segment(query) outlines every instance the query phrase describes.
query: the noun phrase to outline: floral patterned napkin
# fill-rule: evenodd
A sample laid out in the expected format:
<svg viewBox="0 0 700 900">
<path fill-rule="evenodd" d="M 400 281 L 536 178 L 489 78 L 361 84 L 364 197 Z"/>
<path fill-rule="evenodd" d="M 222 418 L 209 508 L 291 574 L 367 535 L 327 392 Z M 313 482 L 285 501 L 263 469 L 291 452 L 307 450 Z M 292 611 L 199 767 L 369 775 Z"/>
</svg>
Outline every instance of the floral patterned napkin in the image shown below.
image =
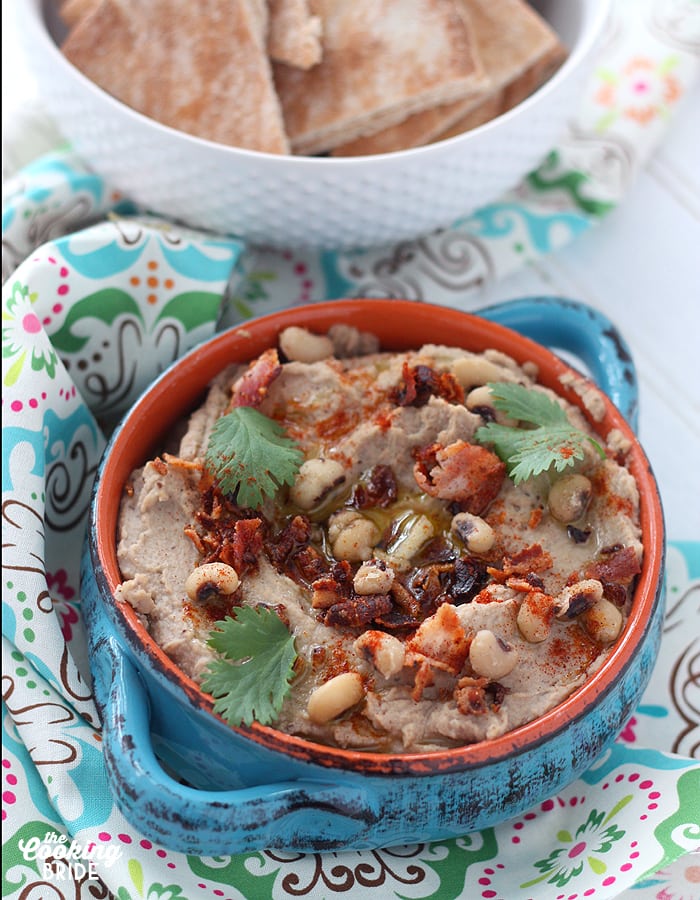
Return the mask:
<svg viewBox="0 0 700 900">
<path fill-rule="evenodd" d="M 68 149 L 50 153 L 19 172 L 5 184 L 3 207 L 3 833 L 3 896 L 34 898 L 233 898 L 344 897 L 515 900 L 698 899 L 700 889 L 700 783 L 697 671 L 700 604 L 700 543 L 670 542 L 667 564 L 668 609 L 659 659 L 652 682 L 616 743 L 573 785 L 517 818 L 461 839 L 374 851 L 302 855 L 264 852 L 205 859 L 174 853 L 135 831 L 112 804 L 100 747 L 100 727 L 91 694 L 80 605 L 78 569 L 91 483 L 109 428 L 139 393 L 169 362 L 225 325 L 286 306 L 346 295 L 388 295 L 478 309 L 480 287 L 575 238 L 623 199 L 630 182 L 666 130 L 667 120 L 699 73 L 700 7 L 694 0 L 619 0 L 595 75 L 569 132 L 537 171 L 506 197 L 442 232 L 389 248 L 343 253 L 286 252 L 244 247 L 235 239 L 188 230 L 146 215 L 105 185 Z"/>
</svg>

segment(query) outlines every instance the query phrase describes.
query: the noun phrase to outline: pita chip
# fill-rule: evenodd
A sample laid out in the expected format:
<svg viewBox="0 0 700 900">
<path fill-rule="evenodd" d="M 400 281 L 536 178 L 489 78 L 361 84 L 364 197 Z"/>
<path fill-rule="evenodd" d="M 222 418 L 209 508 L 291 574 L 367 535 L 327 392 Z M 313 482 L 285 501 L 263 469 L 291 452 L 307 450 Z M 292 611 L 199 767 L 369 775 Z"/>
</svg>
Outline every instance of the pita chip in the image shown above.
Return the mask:
<svg viewBox="0 0 700 900">
<path fill-rule="evenodd" d="M 289 152 L 280 106 L 275 91 L 260 22 L 253 0 L 100 0 L 70 31 L 62 47 L 65 56 L 90 79 L 125 104 L 163 124 L 217 143 L 280 154 Z"/>
<path fill-rule="evenodd" d="M 411 114 L 441 103 L 460 100 L 481 90 L 486 82 L 465 14 L 457 0 L 310 0 L 311 11 L 322 20 L 322 61 L 306 72 L 283 64 L 274 65 L 275 80 L 293 152 L 303 154 L 325 152 L 337 145 L 397 123 Z"/>
<path fill-rule="evenodd" d="M 539 87 L 564 61 L 567 51 L 551 27 L 523 0 L 461 0 L 466 6 L 474 33 L 477 49 L 490 84 L 486 92 L 454 103 L 442 105 L 409 117 L 395 126 L 337 147 L 333 152 L 333 156 L 351 156 L 391 152 L 425 144 L 433 140 L 455 135 L 484 123 L 510 109 Z"/>
<path fill-rule="evenodd" d="M 99 0 L 63 0 L 59 9 L 59 13 L 62 20 L 69 28 L 73 27 L 99 3 Z"/>
<path fill-rule="evenodd" d="M 269 10 L 269 30 L 267 38 L 268 53 L 273 60 L 303 69 L 307 69 L 321 62 L 322 52 L 321 39 L 322 23 L 319 17 L 310 13 L 308 0 L 268 0 Z"/>
<path fill-rule="evenodd" d="M 559 68 L 565 57 L 565 53 L 553 51 L 542 58 L 513 81 L 481 104 L 465 114 L 444 131 L 434 137 L 433 140 L 440 140 L 455 136 L 483 124 L 513 108 L 533 93 Z M 491 112 L 484 118 L 486 108 Z"/>
<path fill-rule="evenodd" d="M 258 33 L 263 44 L 265 45 L 269 28 L 269 13 L 268 0 L 249 0 L 249 7 L 253 18 L 255 29 Z"/>
</svg>

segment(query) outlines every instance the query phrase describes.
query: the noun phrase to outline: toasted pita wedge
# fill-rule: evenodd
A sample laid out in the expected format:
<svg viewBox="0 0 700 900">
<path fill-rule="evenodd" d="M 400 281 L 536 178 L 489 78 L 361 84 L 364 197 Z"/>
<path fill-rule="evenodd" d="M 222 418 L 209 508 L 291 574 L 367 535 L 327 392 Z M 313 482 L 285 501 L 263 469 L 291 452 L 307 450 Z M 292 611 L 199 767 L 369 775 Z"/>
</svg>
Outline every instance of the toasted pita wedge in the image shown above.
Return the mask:
<svg viewBox="0 0 700 900">
<path fill-rule="evenodd" d="M 59 13 L 62 20 L 69 28 L 73 27 L 99 3 L 99 0 L 63 0 L 59 8 Z"/>
<path fill-rule="evenodd" d="M 321 38 L 322 24 L 320 17 L 310 14 L 308 0 L 268 0 L 270 21 L 267 43 L 268 53 L 273 60 L 303 69 L 307 69 L 319 63 L 322 56 Z"/>
<path fill-rule="evenodd" d="M 306 72 L 280 63 L 274 66 L 275 81 L 283 110 L 287 132 L 294 152 L 305 154 L 319 153 L 369 132 L 393 125 L 411 114 L 441 103 L 462 99 L 481 90 L 486 82 L 464 13 L 457 0 L 310 0 L 311 11 L 320 16 L 323 24 L 322 61 Z"/>
<path fill-rule="evenodd" d="M 95 8 L 81 19 L 69 33 L 62 48 L 67 58 L 100 87 L 136 110 L 168 126 L 223 144 L 274 153 L 287 153 L 289 148 L 260 28 L 251 0 L 124 0 L 99 0 Z"/>
<path fill-rule="evenodd" d="M 407 118 L 404 122 L 374 134 L 336 147 L 333 156 L 350 156 L 391 152 L 417 146 L 470 129 L 489 120 L 485 115 L 490 112 L 492 118 L 511 108 L 539 87 L 564 61 L 567 51 L 549 25 L 523 0 L 462 0 L 468 9 L 478 51 L 491 85 L 487 93 L 461 101 L 436 107 Z"/>
<path fill-rule="evenodd" d="M 537 90 L 560 66 L 567 53 L 560 47 L 552 50 L 524 72 L 510 84 L 459 119 L 447 129 L 434 137 L 433 141 L 445 139 L 468 131 L 504 113 L 513 108 Z"/>
<path fill-rule="evenodd" d="M 250 9 L 255 23 L 255 27 L 264 45 L 266 44 L 269 28 L 269 9 L 268 0 L 249 0 Z"/>
</svg>

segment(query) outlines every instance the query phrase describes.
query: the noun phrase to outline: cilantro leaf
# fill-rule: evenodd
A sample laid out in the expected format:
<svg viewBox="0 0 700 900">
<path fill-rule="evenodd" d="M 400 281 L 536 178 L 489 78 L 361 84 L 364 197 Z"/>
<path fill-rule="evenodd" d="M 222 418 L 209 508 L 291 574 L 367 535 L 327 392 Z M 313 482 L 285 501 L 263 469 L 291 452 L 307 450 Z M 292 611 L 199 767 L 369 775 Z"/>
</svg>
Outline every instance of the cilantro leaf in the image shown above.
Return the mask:
<svg viewBox="0 0 700 900">
<path fill-rule="evenodd" d="M 237 492 L 237 502 L 245 507 L 258 507 L 265 497 L 273 497 L 282 484 L 292 484 L 303 459 L 303 454 L 278 423 L 251 407 L 242 406 L 217 419 L 211 434 L 205 456 L 205 463 L 219 483 L 220 489 L 225 493 Z"/>
<path fill-rule="evenodd" d="M 210 662 L 201 686 L 215 698 L 214 710 L 231 725 L 250 724 L 255 720 L 263 724 L 269 724 L 277 718 L 285 697 L 289 691 L 296 654 L 293 637 L 274 611 L 263 607 L 242 607 L 237 610 L 235 618 L 227 617 L 221 622 L 218 630 L 211 632 L 207 643 L 222 656 Z"/>
<path fill-rule="evenodd" d="M 571 424 L 564 409 L 548 395 L 511 383 L 489 383 L 494 405 L 509 417 L 532 426 L 523 428 L 506 426 L 492 422 L 477 429 L 474 437 L 479 443 L 492 445 L 496 453 L 506 464 L 510 476 L 516 485 L 552 468 L 560 472 L 584 457 L 586 443 L 592 444 L 603 458 L 605 453 L 597 441 Z"/>
<path fill-rule="evenodd" d="M 527 388 L 517 383 L 499 382 L 493 382 L 488 384 L 495 407 L 505 412 L 510 418 L 530 423 L 540 427 L 563 425 L 569 425 L 569 421 L 566 413 L 562 406 L 545 393 Z"/>
</svg>

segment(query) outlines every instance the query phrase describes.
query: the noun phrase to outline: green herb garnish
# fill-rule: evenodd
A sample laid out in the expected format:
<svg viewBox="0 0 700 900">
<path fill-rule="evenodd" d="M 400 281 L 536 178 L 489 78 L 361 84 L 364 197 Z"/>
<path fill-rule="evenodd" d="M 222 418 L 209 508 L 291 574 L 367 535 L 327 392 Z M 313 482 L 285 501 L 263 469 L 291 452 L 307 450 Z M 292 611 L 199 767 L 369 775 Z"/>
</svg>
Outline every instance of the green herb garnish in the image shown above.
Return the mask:
<svg viewBox="0 0 700 900">
<path fill-rule="evenodd" d="M 476 430 L 475 438 L 479 443 L 492 445 L 496 453 L 506 464 L 510 477 L 518 484 L 553 467 L 559 473 L 584 457 L 584 450 L 587 442 L 594 446 L 601 457 L 605 456 L 603 449 L 597 441 L 579 429 L 571 425 L 563 408 L 546 394 L 513 383 L 493 382 L 488 384 L 492 394 L 494 406 L 510 418 L 526 423 L 526 427 L 511 427 L 492 422 Z"/>
<path fill-rule="evenodd" d="M 303 460 L 303 454 L 278 423 L 251 407 L 240 406 L 218 419 L 213 428 L 205 456 L 205 463 L 216 479 L 223 494 L 237 492 L 237 502 L 243 507 L 258 507 L 265 497 L 273 497 L 281 485 L 293 483 L 296 474 Z"/>
<path fill-rule="evenodd" d="M 289 691 L 296 654 L 293 637 L 274 611 L 263 607 L 241 607 L 236 612 L 235 618 L 226 617 L 210 635 L 207 643 L 222 656 L 211 662 L 201 686 L 215 698 L 214 711 L 220 715 L 231 725 L 250 725 L 254 720 L 267 725 L 277 718 L 285 697 Z"/>
</svg>

